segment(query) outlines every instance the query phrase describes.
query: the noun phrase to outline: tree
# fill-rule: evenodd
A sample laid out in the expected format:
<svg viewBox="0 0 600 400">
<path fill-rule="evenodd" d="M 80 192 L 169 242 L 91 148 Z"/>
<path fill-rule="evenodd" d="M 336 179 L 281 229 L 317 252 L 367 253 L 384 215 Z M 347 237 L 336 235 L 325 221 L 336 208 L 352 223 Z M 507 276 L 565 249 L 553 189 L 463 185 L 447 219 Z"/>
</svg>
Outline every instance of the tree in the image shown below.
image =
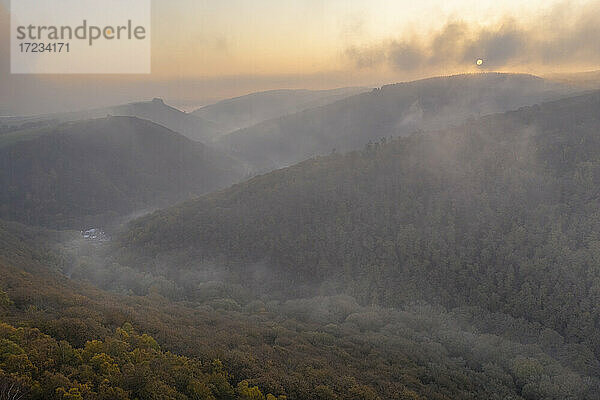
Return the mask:
<svg viewBox="0 0 600 400">
<path fill-rule="evenodd" d="M 0 310 L 2 310 L 6 311 L 13 303 L 9 297 L 8 297 L 7 293 L 0 289 Z"/>
<path fill-rule="evenodd" d="M 244 380 L 239 383 L 237 387 L 237 392 L 240 400 L 265 400 L 265 396 L 261 392 L 258 387 L 254 386 L 250 387 L 248 381 Z"/>
</svg>

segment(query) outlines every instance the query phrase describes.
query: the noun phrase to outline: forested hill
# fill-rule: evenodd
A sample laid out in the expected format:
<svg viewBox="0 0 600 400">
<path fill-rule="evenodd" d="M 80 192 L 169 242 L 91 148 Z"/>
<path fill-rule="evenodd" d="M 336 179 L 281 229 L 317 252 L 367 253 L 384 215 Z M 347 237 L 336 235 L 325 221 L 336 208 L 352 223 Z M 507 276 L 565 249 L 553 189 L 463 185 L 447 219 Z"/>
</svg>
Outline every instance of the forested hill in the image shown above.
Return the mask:
<svg viewBox="0 0 600 400">
<path fill-rule="evenodd" d="M 371 140 L 408 135 L 418 130 L 441 129 L 453 124 L 461 124 L 468 118 L 516 109 L 520 107 L 556 99 L 565 94 L 574 92 L 568 86 L 554 83 L 531 75 L 489 73 L 440 77 L 390 85 L 341 100 L 335 103 L 274 119 L 222 136 L 217 143 L 229 150 L 239 153 L 240 157 L 265 170 L 294 164 L 316 155 L 330 154 L 332 150 L 343 151 L 359 149 Z"/>
<path fill-rule="evenodd" d="M 93 400 L 164 399 L 219 399 L 240 400 L 252 398 L 265 400 L 265 396 L 257 387 L 242 379 L 235 380 L 230 374 L 231 369 L 217 359 L 210 359 L 203 343 L 195 343 L 195 358 L 175 354 L 162 348 L 182 348 L 179 322 L 167 325 L 171 315 L 165 311 L 161 302 L 151 303 L 150 299 L 132 298 L 104 292 L 88 285 L 75 282 L 56 272 L 68 263 L 61 253 L 51 249 L 68 234 L 29 228 L 19 224 L 0 221 L 0 396 L 4 399 L 48 400 L 52 399 Z M 267 400 L 284 400 L 285 396 L 268 395 Z M 140 332 L 140 327 L 152 330 L 156 339 L 144 331 Z"/>
<path fill-rule="evenodd" d="M 177 399 L 236 400 L 343 400 L 417 400 L 594 399 L 599 389 L 598 372 L 599 364 L 586 347 L 564 344 L 560 335 L 525 321 L 484 313 L 474 306 L 449 313 L 424 304 L 402 310 L 360 306 L 349 296 L 320 297 L 282 302 L 253 300 L 242 287 L 228 288 L 215 282 L 197 283 L 195 274 L 180 275 L 186 289 L 196 294 L 194 301 L 179 301 L 181 288 L 163 277 L 116 267 L 109 258 L 104 268 L 86 257 L 73 257 L 57 249 L 58 244 L 74 234 L 43 231 L 0 221 L 0 393 L 5 396 L 9 388 L 14 396 L 34 400 L 62 399 L 79 400 Z M 108 293 L 57 272 L 72 273 L 87 281 L 109 281 L 114 273 L 118 284 L 131 294 Z M 134 295 L 130 292 L 148 284 L 150 291 L 145 295 Z M 77 247 L 98 247 L 74 238 Z"/>
<path fill-rule="evenodd" d="M 103 224 L 112 218 L 123 215 L 148 207 L 167 205 L 186 198 L 227 186 L 242 176 L 243 172 L 239 165 L 228 157 L 152 122 L 130 117 L 110 117 L 99 119 L 61 124 L 53 127 L 34 128 L 0 135 L 0 209 L 0 218 L 19 221 L 33 225 L 79 228 L 91 224 Z"/>
<path fill-rule="evenodd" d="M 295 113 L 306 109 L 313 108 L 332 103 L 347 97 L 368 91 L 369 88 L 349 87 L 329 90 L 300 90 L 288 89 L 259 92 L 224 100 L 214 104 L 206 106 L 192 112 L 193 115 L 215 123 L 223 130 L 222 135 L 235 130 L 251 126 L 264 121 Z"/>
<path fill-rule="evenodd" d="M 14 131 L 21 127 L 50 125 L 57 122 L 81 121 L 109 116 L 128 116 L 148 120 L 177 132 L 191 139 L 205 143 L 217 136 L 221 129 L 214 123 L 203 119 L 198 116 L 183 112 L 164 103 L 162 99 L 156 98 L 150 101 L 137 102 L 89 110 L 70 112 L 19 117 L 0 117 L 0 131 Z"/>
<path fill-rule="evenodd" d="M 473 305 L 527 319 L 560 332 L 568 342 L 584 344 L 600 355 L 600 202 L 600 92 L 473 120 L 457 128 L 369 145 L 362 151 L 313 159 L 295 166 L 255 178 L 247 182 L 135 221 L 121 241 L 131 259 L 148 268 L 172 254 L 171 268 L 194 266 L 205 260 L 222 260 L 224 267 L 239 272 L 240 280 L 281 296 L 344 292 L 354 295 L 365 304 L 401 305 L 421 299 L 452 306 Z"/>
</svg>

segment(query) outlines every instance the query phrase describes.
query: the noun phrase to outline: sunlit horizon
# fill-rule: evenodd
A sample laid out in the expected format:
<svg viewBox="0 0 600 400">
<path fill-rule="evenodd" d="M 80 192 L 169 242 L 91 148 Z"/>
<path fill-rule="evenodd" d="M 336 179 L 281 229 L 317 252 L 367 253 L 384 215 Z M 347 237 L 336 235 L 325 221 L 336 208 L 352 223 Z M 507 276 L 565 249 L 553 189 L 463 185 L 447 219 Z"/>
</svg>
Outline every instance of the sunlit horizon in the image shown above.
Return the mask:
<svg viewBox="0 0 600 400">
<path fill-rule="evenodd" d="M 271 0 L 259 0 L 251 3 L 240 0 L 222 2 L 181 0 L 170 2 L 152 1 L 152 73 L 148 75 L 10 75 L 8 68 L 8 0 L 0 0 L 0 30 L 2 34 L 0 72 L 3 76 L 0 86 L 0 114 L 25 114 L 87 108 L 161 97 L 178 107 L 202 106 L 223 99 L 260 91 L 279 89 L 327 89 L 353 86 L 376 87 L 387 84 L 462 73 L 495 72 L 527 73 L 542 76 L 553 74 L 600 70 L 600 53 L 594 41 L 582 39 L 600 35 L 600 3 L 596 0 L 506 2 L 463 0 L 450 3 L 434 0 L 417 2 L 377 0 L 366 3 L 358 0 L 321 2 L 316 0 L 279 2 Z"/>
</svg>

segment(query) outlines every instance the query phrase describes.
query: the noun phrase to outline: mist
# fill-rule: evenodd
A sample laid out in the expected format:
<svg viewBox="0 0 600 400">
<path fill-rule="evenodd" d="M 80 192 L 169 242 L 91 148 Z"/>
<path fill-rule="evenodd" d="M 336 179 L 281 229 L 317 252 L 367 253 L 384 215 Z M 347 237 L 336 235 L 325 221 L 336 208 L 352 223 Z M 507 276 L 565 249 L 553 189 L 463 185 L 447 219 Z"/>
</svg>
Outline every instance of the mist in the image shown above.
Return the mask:
<svg viewBox="0 0 600 400">
<path fill-rule="evenodd" d="M 600 391 L 600 66 L 600 3 L 596 1 L 425 2 L 272 0 L 213 2 L 152 0 L 152 73 L 147 75 L 11 75 L 8 2 L 0 0 L 0 399 L 143 400 L 450 400 L 598 400 Z"/>
</svg>

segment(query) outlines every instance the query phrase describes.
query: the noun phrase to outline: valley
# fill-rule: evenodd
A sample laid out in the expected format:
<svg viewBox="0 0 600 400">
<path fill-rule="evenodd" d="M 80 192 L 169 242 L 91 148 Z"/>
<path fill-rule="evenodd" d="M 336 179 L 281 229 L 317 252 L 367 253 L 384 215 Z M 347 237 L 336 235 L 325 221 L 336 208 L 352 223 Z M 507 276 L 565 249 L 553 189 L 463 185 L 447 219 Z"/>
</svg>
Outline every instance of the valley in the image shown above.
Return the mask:
<svg viewBox="0 0 600 400">
<path fill-rule="evenodd" d="M 363 399 L 434 400 L 475 399 L 595 399 L 600 391 L 598 228 L 600 91 L 586 91 L 525 75 L 484 74 L 455 76 L 388 86 L 371 91 L 338 90 L 331 93 L 284 93 L 290 101 L 266 114 L 281 93 L 256 94 L 267 104 L 249 115 L 240 97 L 209 107 L 198 116 L 220 126 L 228 112 L 233 114 L 230 128 L 248 123 L 241 131 L 214 135 L 203 143 L 178 130 L 195 114 L 175 113 L 168 124 L 156 122 L 168 106 L 158 101 L 129 105 L 132 116 L 73 114 L 67 116 L 12 118 L 0 137 L 0 332 L 0 397 L 10 386 L 31 399 Z"/>
</svg>

